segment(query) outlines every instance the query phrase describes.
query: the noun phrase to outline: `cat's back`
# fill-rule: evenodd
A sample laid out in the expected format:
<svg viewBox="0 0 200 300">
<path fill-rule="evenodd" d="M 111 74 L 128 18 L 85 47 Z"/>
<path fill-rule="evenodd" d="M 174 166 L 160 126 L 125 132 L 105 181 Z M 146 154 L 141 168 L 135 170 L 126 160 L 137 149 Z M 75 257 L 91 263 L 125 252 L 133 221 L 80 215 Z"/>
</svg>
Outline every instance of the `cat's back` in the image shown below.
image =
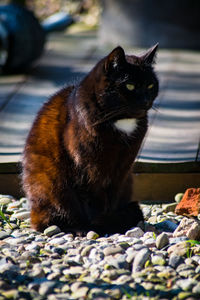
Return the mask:
<svg viewBox="0 0 200 300">
<path fill-rule="evenodd" d="M 32 144 L 35 148 L 38 144 L 41 148 L 44 143 L 47 147 L 56 146 L 52 145 L 59 141 L 58 140 L 59 136 L 63 130 L 66 124 L 69 112 L 68 113 L 68 108 L 67 104 L 70 96 L 75 86 L 70 86 L 65 88 L 64 88 L 50 98 L 42 107 L 38 113 L 33 124 L 26 141 L 25 152 L 27 151 L 27 146 L 30 151 L 30 147 Z"/>
</svg>

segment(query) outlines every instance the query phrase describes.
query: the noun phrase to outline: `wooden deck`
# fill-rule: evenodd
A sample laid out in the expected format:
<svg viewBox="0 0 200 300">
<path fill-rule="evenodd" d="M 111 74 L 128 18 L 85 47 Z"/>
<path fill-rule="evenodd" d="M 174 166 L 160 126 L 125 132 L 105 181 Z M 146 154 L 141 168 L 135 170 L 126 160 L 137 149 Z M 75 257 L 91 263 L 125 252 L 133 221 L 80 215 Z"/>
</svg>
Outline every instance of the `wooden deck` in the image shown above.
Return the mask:
<svg viewBox="0 0 200 300">
<path fill-rule="evenodd" d="M 160 81 L 160 93 L 156 103 L 156 110 L 151 110 L 149 130 L 137 159 L 135 174 L 136 197 L 141 200 L 162 201 L 172 200 L 174 193 L 184 190 L 189 187 L 200 187 L 200 52 L 159 50 L 156 68 Z M 52 35 L 47 44 L 46 51 L 41 59 L 27 75 L 0 76 L 0 193 L 10 193 L 17 196 L 20 194 L 19 181 L 16 174 L 20 172 L 19 165 L 26 137 L 36 113 L 49 96 L 65 84 L 75 82 L 84 76 L 97 61 L 111 50 L 98 44 L 95 33 L 85 33 L 77 35 L 66 35 L 60 34 Z M 125 49 L 127 53 L 140 53 L 139 49 Z"/>
</svg>

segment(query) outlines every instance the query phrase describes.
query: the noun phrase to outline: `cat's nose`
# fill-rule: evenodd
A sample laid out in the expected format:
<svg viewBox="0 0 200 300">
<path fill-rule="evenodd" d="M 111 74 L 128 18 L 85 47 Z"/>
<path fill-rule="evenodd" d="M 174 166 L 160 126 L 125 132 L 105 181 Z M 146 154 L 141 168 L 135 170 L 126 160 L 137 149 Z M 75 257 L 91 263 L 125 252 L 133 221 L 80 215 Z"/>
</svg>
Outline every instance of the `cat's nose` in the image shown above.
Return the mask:
<svg viewBox="0 0 200 300">
<path fill-rule="evenodd" d="M 144 101 L 144 105 L 146 109 L 149 109 L 151 107 L 151 103 L 146 99 Z"/>
</svg>

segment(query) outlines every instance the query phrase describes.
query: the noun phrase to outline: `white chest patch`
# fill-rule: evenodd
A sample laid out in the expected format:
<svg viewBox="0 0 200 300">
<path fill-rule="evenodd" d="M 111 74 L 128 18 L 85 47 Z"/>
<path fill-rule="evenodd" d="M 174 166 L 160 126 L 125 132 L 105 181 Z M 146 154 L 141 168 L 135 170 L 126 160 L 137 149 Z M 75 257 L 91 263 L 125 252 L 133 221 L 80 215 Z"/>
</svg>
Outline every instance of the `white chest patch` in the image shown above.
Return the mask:
<svg viewBox="0 0 200 300">
<path fill-rule="evenodd" d="M 114 125 L 117 129 L 123 132 L 124 132 L 129 135 L 130 134 L 136 129 L 137 125 L 137 119 L 133 118 L 128 118 L 126 119 L 122 119 L 115 122 Z"/>
</svg>

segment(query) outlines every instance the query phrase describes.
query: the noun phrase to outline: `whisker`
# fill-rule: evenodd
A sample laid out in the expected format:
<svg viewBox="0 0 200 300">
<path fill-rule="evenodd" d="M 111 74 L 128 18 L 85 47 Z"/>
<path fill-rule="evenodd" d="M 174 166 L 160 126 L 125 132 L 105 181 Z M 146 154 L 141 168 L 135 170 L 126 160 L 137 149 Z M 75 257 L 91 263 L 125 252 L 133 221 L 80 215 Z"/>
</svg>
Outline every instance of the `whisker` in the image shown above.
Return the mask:
<svg viewBox="0 0 200 300">
<path fill-rule="evenodd" d="M 95 126 L 104 122 L 115 116 L 119 115 L 121 113 L 125 112 L 127 108 L 128 107 L 123 107 L 119 108 L 116 110 L 110 112 L 106 114 L 100 119 L 96 121 L 96 122 L 91 125 L 94 126 Z"/>
<path fill-rule="evenodd" d="M 150 107 L 157 112 L 158 112 L 158 108 L 154 107 Z"/>
<path fill-rule="evenodd" d="M 111 115 L 114 113 L 120 112 L 121 111 L 123 107 L 119 107 L 117 108 L 116 109 L 109 112 L 105 111 L 107 110 L 101 111 L 101 113 L 96 115 L 99 117 L 101 117 L 101 115 L 105 116 L 103 117 Z"/>
</svg>

